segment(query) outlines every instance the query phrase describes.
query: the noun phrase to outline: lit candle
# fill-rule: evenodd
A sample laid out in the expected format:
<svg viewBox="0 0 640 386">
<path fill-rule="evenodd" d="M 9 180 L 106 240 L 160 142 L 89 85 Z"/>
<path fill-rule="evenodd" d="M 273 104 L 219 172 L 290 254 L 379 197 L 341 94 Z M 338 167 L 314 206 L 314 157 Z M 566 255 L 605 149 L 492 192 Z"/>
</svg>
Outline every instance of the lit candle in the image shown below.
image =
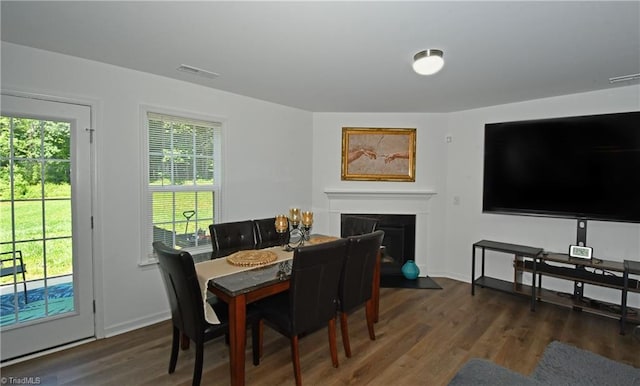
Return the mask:
<svg viewBox="0 0 640 386">
<path fill-rule="evenodd" d="M 290 220 L 292 224 L 297 225 L 300 221 L 300 209 L 298 208 L 291 208 L 290 211 L 289 220 Z"/>
<path fill-rule="evenodd" d="M 288 221 L 286 215 L 278 215 L 276 216 L 275 225 L 276 231 L 279 233 L 283 233 L 287 231 L 288 225 Z"/>
<path fill-rule="evenodd" d="M 311 227 L 311 226 L 313 223 L 313 212 L 308 211 L 304 211 L 303 213 L 302 211 L 302 222 L 303 226 L 307 227 Z"/>
</svg>

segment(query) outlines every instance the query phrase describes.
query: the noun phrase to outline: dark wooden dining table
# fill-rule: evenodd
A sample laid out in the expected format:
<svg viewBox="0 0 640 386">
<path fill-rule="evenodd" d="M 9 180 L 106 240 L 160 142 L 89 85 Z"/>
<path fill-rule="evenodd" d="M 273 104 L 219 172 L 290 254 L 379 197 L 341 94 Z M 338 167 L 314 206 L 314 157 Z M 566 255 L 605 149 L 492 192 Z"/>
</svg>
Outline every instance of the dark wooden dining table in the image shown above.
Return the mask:
<svg viewBox="0 0 640 386">
<path fill-rule="evenodd" d="M 215 278 L 209 280 L 207 287 L 209 291 L 228 304 L 229 317 L 230 384 L 234 386 L 245 385 L 246 319 L 246 305 L 258 300 L 288 290 L 290 285 L 290 277 L 292 260 L 282 261 Z M 374 271 L 374 281 L 372 293 L 376 323 L 378 321 L 379 309 L 380 267 L 380 252 L 377 258 L 376 267 Z"/>
</svg>

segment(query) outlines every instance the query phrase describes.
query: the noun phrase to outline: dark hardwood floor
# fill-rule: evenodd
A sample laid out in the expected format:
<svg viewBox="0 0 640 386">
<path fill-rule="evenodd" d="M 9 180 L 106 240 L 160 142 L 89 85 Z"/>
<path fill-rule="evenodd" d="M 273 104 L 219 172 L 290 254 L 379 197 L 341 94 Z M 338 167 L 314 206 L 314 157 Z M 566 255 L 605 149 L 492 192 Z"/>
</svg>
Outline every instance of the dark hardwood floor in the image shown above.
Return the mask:
<svg viewBox="0 0 640 386">
<path fill-rule="evenodd" d="M 363 309 L 349 316 L 352 358 L 345 358 L 338 332 L 340 368 L 332 368 L 325 329 L 301 339 L 300 348 L 303 383 L 309 385 L 446 385 L 462 365 L 471 357 L 485 358 L 525 375 L 532 372 L 548 342 L 558 340 L 640 368 L 640 339 L 632 333 L 633 325 L 628 326 L 629 333 L 619 336 L 617 320 L 539 302 L 536 312 L 529 312 L 529 299 L 488 289 L 477 288 L 475 297 L 470 296 L 470 284 L 443 278 L 435 278 L 443 290 L 381 289 L 380 320 L 376 325 L 376 341 L 369 341 Z M 69 385 L 190 385 L 194 360 L 194 348 L 180 352 L 176 372 L 170 376 L 167 372 L 171 340 L 171 327 L 168 321 L 114 337 L 93 342 L 50 355 L 1 368 L 2 377 L 40 377 L 41 384 Z M 254 367 L 251 362 L 250 346 L 247 349 L 246 377 L 248 385 L 294 385 L 289 341 L 265 326 L 263 357 L 259 366 Z M 229 385 L 228 351 L 223 338 L 205 344 L 203 385 Z"/>
</svg>

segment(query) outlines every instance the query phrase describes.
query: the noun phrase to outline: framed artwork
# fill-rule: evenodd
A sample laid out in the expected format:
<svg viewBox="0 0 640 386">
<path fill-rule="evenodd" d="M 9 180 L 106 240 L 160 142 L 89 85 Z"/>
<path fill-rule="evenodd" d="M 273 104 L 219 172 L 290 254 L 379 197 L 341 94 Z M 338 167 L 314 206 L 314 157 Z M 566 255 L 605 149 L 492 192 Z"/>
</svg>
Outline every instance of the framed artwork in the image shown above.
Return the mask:
<svg viewBox="0 0 640 386">
<path fill-rule="evenodd" d="M 415 174 L 416 128 L 364 128 L 342 127 L 342 167 L 341 180 L 379 181 L 394 181 L 415 182 Z"/>
</svg>

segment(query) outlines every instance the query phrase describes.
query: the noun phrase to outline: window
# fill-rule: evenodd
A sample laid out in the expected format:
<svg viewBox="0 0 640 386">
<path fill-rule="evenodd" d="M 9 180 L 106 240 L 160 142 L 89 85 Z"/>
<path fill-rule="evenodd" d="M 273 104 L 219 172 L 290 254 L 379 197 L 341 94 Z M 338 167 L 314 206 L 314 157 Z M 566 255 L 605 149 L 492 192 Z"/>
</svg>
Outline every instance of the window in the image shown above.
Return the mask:
<svg viewBox="0 0 640 386">
<path fill-rule="evenodd" d="M 152 258 L 152 242 L 161 241 L 174 248 L 197 252 L 210 249 L 211 241 L 208 228 L 218 216 L 220 204 L 220 175 L 221 123 L 182 116 L 164 114 L 144 109 L 146 143 L 145 182 L 145 196 L 143 202 L 145 210 L 144 230 L 149 242 L 144 245 L 146 258 Z"/>
</svg>

